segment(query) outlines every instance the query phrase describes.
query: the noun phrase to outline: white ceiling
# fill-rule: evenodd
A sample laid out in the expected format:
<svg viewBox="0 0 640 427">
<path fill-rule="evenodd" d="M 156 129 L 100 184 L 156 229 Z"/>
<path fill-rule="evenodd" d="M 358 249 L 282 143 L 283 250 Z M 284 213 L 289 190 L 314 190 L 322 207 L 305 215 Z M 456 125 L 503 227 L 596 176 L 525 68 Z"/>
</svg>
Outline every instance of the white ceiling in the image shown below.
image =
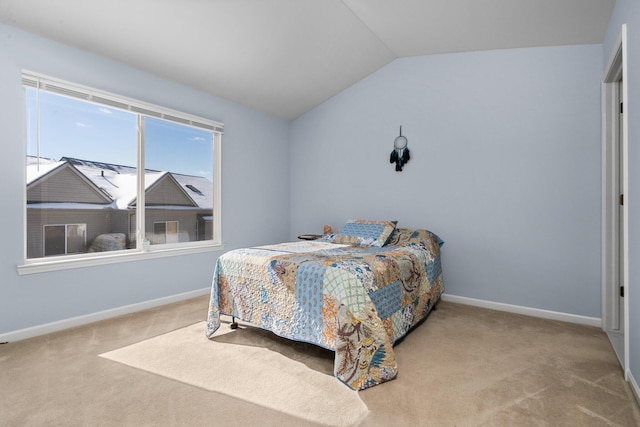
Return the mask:
<svg viewBox="0 0 640 427">
<path fill-rule="evenodd" d="M 168 78 L 219 97 L 286 119 L 292 119 L 307 111 L 398 57 L 508 48 L 602 43 L 616 0 L 85 0 L 0 0 L 0 22 L 84 49 Z"/>
</svg>

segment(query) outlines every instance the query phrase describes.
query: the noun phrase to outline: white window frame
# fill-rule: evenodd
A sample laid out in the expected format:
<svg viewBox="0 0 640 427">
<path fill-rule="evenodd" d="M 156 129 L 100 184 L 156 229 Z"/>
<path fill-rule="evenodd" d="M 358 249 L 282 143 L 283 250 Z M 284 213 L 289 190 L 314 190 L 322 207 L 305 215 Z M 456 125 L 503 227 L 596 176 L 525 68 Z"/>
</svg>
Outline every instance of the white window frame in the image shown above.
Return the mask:
<svg viewBox="0 0 640 427">
<path fill-rule="evenodd" d="M 110 252 L 86 253 L 75 255 L 52 256 L 32 259 L 27 259 L 26 167 L 23 162 L 23 260 L 23 264 L 17 266 L 18 274 L 22 275 L 140 260 L 195 253 L 209 252 L 225 249 L 222 241 L 221 174 L 221 147 L 224 124 L 211 120 L 152 104 L 69 82 L 29 71 L 23 69 L 22 76 L 23 86 L 45 89 L 57 94 L 104 105 L 110 108 L 116 108 L 137 113 L 139 121 L 144 116 L 162 119 L 179 124 L 207 130 L 213 132 L 213 240 L 184 242 L 158 245 L 150 245 L 144 235 L 145 225 L 144 174 L 138 174 L 138 193 L 136 217 L 137 221 L 137 241 L 142 242 L 137 248 Z M 138 143 L 137 170 L 144 171 L 144 146 Z M 144 135 L 138 135 L 139 143 Z"/>
</svg>

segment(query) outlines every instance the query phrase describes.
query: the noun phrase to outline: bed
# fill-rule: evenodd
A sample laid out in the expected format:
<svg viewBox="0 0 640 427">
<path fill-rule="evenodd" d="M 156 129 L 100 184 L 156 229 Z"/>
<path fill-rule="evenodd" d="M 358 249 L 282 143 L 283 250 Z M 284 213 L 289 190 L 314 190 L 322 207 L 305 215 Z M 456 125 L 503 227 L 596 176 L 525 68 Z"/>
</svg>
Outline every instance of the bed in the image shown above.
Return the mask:
<svg viewBox="0 0 640 427">
<path fill-rule="evenodd" d="M 396 228 L 396 221 L 372 221 L 358 220 L 347 222 L 339 233 L 326 235 L 316 241 L 302 241 L 232 250 L 219 257 L 214 272 L 206 330 L 207 337 L 212 338 L 221 323 L 221 315 L 228 315 L 292 340 L 307 342 L 335 351 L 334 376 L 354 390 L 361 390 L 396 378 L 398 370 L 393 345 L 424 319 L 435 306 L 444 290 L 440 254 L 443 241 L 432 232 L 422 229 Z"/>
</svg>

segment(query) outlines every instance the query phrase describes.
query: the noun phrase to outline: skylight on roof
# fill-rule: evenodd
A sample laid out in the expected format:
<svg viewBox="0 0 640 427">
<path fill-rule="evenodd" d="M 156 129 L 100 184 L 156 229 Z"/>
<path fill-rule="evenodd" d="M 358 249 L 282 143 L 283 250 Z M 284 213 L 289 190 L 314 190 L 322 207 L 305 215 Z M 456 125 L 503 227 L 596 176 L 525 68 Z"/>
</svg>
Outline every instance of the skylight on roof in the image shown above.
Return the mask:
<svg viewBox="0 0 640 427">
<path fill-rule="evenodd" d="M 186 184 L 185 186 L 189 189 L 196 193 L 200 195 L 204 195 L 203 194 L 198 188 L 191 184 Z"/>
</svg>

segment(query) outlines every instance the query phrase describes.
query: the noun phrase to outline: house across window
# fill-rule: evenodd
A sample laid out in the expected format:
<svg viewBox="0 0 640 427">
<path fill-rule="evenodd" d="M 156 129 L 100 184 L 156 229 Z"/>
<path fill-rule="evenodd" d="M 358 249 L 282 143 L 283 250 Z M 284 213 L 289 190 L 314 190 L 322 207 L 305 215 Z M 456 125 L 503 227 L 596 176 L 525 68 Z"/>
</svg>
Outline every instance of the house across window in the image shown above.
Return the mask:
<svg viewBox="0 0 640 427">
<path fill-rule="evenodd" d="M 220 243 L 220 236 L 213 231 L 220 229 L 219 216 L 221 208 L 214 203 L 216 193 L 220 190 L 219 152 L 222 125 L 218 123 L 81 87 L 25 73 L 23 77 L 27 105 L 26 224 L 27 259 L 109 251 L 138 251 L 159 245 L 192 245 L 196 242 Z M 140 239 L 150 244 L 140 244 Z"/>
</svg>

